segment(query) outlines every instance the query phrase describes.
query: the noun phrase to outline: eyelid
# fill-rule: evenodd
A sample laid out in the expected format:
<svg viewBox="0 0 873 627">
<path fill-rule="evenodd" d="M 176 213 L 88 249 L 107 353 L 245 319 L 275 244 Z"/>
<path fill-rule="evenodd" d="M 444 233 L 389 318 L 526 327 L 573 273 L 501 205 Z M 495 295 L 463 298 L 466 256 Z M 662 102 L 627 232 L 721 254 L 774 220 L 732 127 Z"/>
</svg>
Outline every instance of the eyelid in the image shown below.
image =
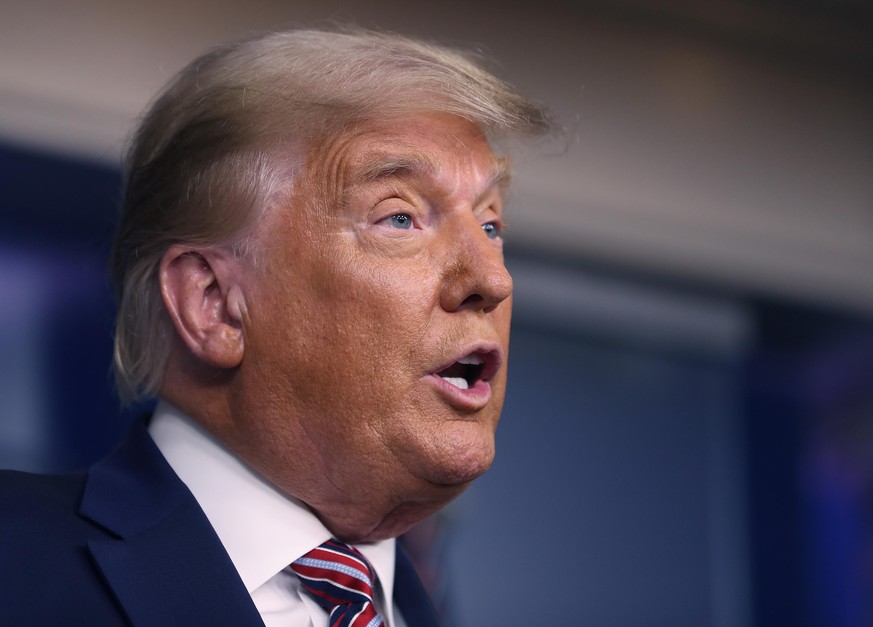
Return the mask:
<svg viewBox="0 0 873 627">
<path fill-rule="evenodd" d="M 379 223 L 395 215 L 404 214 L 409 216 L 413 222 L 413 228 L 420 229 L 427 225 L 428 219 L 421 200 L 396 190 L 390 189 L 374 205 L 371 213 L 375 218 L 374 223 Z"/>
<path fill-rule="evenodd" d="M 503 207 L 500 203 L 496 203 L 490 202 L 485 207 L 475 210 L 482 224 L 491 223 L 496 223 L 503 231 L 506 227 L 506 219 Z"/>
<path fill-rule="evenodd" d="M 389 208 L 377 213 L 373 222 L 374 225 L 389 227 L 391 231 L 407 232 L 421 229 L 422 225 L 418 216 L 415 212 L 406 208 L 399 208 L 393 209 Z M 404 216 L 408 217 L 410 224 L 409 228 L 397 228 L 389 223 L 395 216 Z"/>
</svg>

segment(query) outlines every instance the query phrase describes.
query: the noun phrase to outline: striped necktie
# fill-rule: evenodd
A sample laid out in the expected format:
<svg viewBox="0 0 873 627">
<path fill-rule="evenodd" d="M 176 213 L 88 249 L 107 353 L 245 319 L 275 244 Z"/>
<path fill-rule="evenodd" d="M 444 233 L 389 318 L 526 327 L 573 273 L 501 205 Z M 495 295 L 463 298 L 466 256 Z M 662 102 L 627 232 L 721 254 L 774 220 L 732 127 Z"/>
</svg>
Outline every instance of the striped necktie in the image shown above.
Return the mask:
<svg viewBox="0 0 873 627">
<path fill-rule="evenodd" d="M 291 568 L 300 579 L 304 587 L 319 604 L 329 612 L 329 627 L 377 627 L 384 624 L 383 618 L 377 613 L 373 603 L 373 583 L 376 575 L 369 563 L 359 551 L 332 538 L 291 564 Z"/>
</svg>

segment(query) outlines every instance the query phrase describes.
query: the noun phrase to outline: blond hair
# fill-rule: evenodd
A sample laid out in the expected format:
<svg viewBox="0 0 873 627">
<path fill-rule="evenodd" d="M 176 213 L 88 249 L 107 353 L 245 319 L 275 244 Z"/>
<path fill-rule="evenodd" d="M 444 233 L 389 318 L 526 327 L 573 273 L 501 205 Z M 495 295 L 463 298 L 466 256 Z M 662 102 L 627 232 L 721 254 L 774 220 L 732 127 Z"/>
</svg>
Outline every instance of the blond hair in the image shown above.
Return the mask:
<svg viewBox="0 0 873 627">
<path fill-rule="evenodd" d="M 544 132 L 549 126 L 544 111 L 518 94 L 465 53 L 395 35 L 364 31 L 299 30 L 262 35 L 215 49 L 186 66 L 164 89 L 143 119 L 127 154 L 124 204 L 110 260 L 110 271 L 117 303 L 114 363 L 119 394 L 124 402 L 155 395 L 159 391 L 173 330 L 161 299 L 157 272 L 164 252 L 174 243 L 229 246 L 238 254 L 246 253 L 248 233 L 281 183 L 279 146 L 311 146 L 313 141 L 326 141 L 354 122 L 396 113 L 425 111 L 455 114 L 478 124 L 491 138 Z"/>
</svg>

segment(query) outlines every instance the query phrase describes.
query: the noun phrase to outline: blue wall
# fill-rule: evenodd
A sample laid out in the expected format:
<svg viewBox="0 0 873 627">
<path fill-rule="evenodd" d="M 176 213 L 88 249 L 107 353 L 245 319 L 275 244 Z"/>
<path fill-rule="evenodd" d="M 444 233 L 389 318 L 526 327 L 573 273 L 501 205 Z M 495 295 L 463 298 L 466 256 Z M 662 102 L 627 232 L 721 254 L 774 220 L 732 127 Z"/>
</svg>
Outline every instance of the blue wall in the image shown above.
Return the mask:
<svg viewBox="0 0 873 627">
<path fill-rule="evenodd" d="M 555 621 L 603 626 L 868 626 L 873 620 L 870 601 L 873 493 L 873 429 L 867 428 L 873 405 L 873 326 L 868 319 L 738 295 L 712 295 L 696 286 L 679 286 L 627 274 L 608 279 L 626 290 L 666 296 L 691 294 L 690 327 L 700 301 L 699 319 L 706 320 L 709 299 L 727 303 L 748 315 L 755 333 L 750 344 L 715 352 L 665 338 L 636 332 L 657 314 L 644 308 L 624 314 L 625 330 L 610 328 L 608 309 L 584 318 L 563 311 L 561 298 L 539 310 L 522 305 L 546 279 L 519 284 L 510 366 L 510 391 L 498 435 L 498 459 L 493 469 L 437 518 L 436 583 L 446 593 L 447 611 L 458 626 L 542 624 Z M 81 467 L 104 453 L 121 437 L 135 409 L 122 413 L 112 390 L 110 369 L 112 305 L 104 268 L 122 183 L 116 168 L 9 147 L 0 148 L 0 415 L 0 466 L 46 471 Z M 552 275 L 581 276 L 601 270 L 530 251 L 509 255 L 510 266 L 535 260 Z"/>
</svg>

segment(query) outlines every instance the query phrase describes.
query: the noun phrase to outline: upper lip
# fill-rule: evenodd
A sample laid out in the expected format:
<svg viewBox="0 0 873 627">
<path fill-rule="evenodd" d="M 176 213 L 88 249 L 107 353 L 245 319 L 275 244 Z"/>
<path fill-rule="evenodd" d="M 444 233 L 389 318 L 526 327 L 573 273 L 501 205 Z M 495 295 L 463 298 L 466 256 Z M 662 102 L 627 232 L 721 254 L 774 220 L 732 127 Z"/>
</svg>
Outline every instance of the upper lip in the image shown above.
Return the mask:
<svg viewBox="0 0 873 627">
<path fill-rule="evenodd" d="M 492 342 L 480 342 L 469 346 L 456 353 L 454 357 L 433 369 L 430 374 L 438 374 L 457 363 L 462 359 L 471 356 L 477 356 L 482 360 L 481 369 L 476 378 L 485 382 L 490 381 L 502 365 L 504 358 L 504 351 L 500 345 Z"/>
</svg>

